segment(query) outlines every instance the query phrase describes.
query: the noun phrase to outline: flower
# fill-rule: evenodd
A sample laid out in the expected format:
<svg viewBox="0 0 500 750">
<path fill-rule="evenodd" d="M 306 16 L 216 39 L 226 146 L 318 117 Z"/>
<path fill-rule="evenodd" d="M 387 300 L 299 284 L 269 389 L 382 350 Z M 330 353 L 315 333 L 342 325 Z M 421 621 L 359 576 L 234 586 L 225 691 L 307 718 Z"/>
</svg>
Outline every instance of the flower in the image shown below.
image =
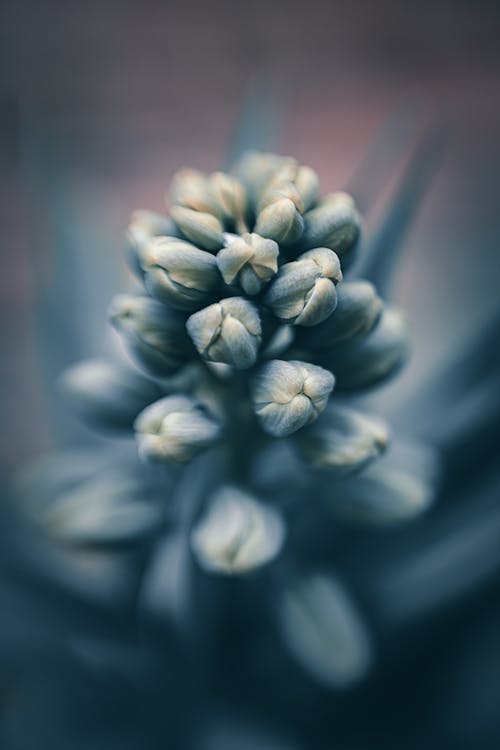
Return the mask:
<svg viewBox="0 0 500 750">
<path fill-rule="evenodd" d="M 325 408 L 334 385 L 334 377 L 330 372 L 319 367 L 305 362 L 272 360 L 261 367 L 255 378 L 252 395 L 253 407 L 263 430 L 275 437 L 288 436 L 316 419 Z"/>
<path fill-rule="evenodd" d="M 266 507 L 255 498 L 235 487 L 223 485 L 208 502 L 204 515 L 193 529 L 191 537 L 193 550 L 202 567 L 208 570 L 228 574 L 245 573 L 270 561 L 277 555 L 282 546 L 285 527 L 280 514 L 270 506 Z"/>
<path fill-rule="evenodd" d="M 190 316 L 186 324 L 187 331 L 201 356 L 207 361 L 232 365 L 239 369 L 247 369 L 256 363 L 262 336 L 262 328 L 257 308 L 247 300 L 237 297 L 230 297 L 212 305 Z"/>
<path fill-rule="evenodd" d="M 229 285 L 237 284 L 245 293 L 252 296 L 258 294 L 267 282 L 276 274 L 278 267 L 279 245 L 272 240 L 264 238 L 255 233 L 244 233 L 240 236 L 232 236 L 228 238 L 227 245 L 218 252 L 216 259 L 220 272 L 225 283 Z"/>
<path fill-rule="evenodd" d="M 336 288 L 337 304 L 335 315 L 331 315 L 323 322 L 304 332 L 299 329 L 298 334 L 299 340 L 311 348 L 325 350 L 342 341 L 347 340 L 354 341 L 359 336 L 364 337 L 373 329 L 379 318 L 383 308 L 383 304 L 373 285 L 365 281 L 347 282 L 341 284 Z"/>
<path fill-rule="evenodd" d="M 213 255 L 201 250 L 190 244 L 174 237 L 158 237 L 150 240 L 142 252 L 141 265 L 144 272 L 144 284 L 149 293 L 154 297 L 176 309 L 191 311 L 203 306 L 209 299 L 219 279 L 216 263 Z"/>
<path fill-rule="evenodd" d="M 361 219 L 353 198 L 344 192 L 335 192 L 324 197 L 317 206 L 307 213 L 304 218 L 304 232 L 303 245 L 307 248 L 322 246 L 329 247 L 337 253 L 344 263 L 357 243 L 361 229 Z"/>
<path fill-rule="evenodd" d="M 175 311 L 148 297 L 122 294 L 114 298 L 109 309 L 109 317 L 112 324 L 120 334 L 133 357 L 145 371 L 155 376 L 166 376 L 176 373 L 188 360 L 189 352 L 183 317 Z"/>
<path fill-rule="evenodd" d="M 126 367 L 101 360 L 85 360 L 67 369 L 61 378 L 59 383 L 61 390 L 75 411 L 81 418 L 97 428 L 130 430 L 137 415 L 142 409 L 160 397 L 161 391 L 157 384 L 142 374 Z"/>
<path fill-rule="evenodd" d="M 296 261 L 284 264 L 266 294 L 265 301 L 275 315 L 281 320 L 299 325 L 314 326 L 330 317 L 337 306 L 337 296 L 335 287 L 342 279 L 339 260 L 336 254 L 327 248 L 318 248 L 299 255 Z"/>
<path fill-rule="evenodd" d="M 376 459 L 386 450 L 389 440 L 388 429 L 382 421 L 350 409 L 336 407 L 330 410 L 321 423 L 299 433 L 296 442 L 301 452 L 308 461 L 317 468 L 327 469 L 343 475 L 358 471 Z"/>
<path fill-rule="evenodd" d="M 191 398 L 184 396 L 167 396 L 149 406 L 139 414 L 134 423 L 138 447 L 140 455 L 148 460 L 184 462 L 189 461 L 201 451 L 215 444 L 221 435 L 221 425 L 207 413 L 202 404 Z"/>
</svg>

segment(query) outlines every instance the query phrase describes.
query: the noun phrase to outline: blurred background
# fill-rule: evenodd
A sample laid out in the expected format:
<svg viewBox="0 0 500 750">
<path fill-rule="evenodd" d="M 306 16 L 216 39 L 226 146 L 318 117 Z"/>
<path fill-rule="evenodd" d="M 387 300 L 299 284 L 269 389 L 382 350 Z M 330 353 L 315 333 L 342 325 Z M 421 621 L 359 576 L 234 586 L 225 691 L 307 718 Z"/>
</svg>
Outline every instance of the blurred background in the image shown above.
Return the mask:
<svg viewBox="0 0 500 750">
<path fill-rule="evenodd" d="M 325 191 L 350 186 L 363 157 L 388 120 L 396 123 L 386 132 L 379 168 L 392 160 L 396 170 L 382 190 L 375 179 L 366 189 L 373 205 L 366 222 L 369 234 L 415 140 L 428 121 L 437 121 L 445 140 L 442 162 L 406 240 L 395 291 L 397 302 L 409 313 L 415 346 L 410 366 L 386 395 L 391 400 L 427 378 L 444 356 L 479 331 L 498 305 L 500 226 L 500 3 L 466 0 L 408 3 L 391 0 L 337 0 L 222 2 L 141 0 L 0 0 L 1 211 L 3 218 L 1 292 L 1 461 L 7 477 L 43 451 L 88 439 L 59 405 L 56 375 L 72 362 L 107 351 L 106 310 L 111 296 L 131 282 L 123 257 L 123 235 L 131 210 L 141 207 L 162 210 L 166 190 L 174 171 L 185 164 L 208 171 L 223 165 L 234 147 L 237 124 L 260 92 L 268 103 L 271 147 L 315 168 Z M 401 702 L 406 707 L 415 689 L 428 691 L 427 720 L 439 714 L 441 731 L 454 747 L 497 748 L 500 735 L 497 700 L 500 681 L 498 553 L 478 557 L 490 510 L 499 529 L 498 504 L 489 503 L 475 537 L 454 537 L 454 546 L 434 548 L 429 535 L 429 555 L 468 567 L 467 544 L 474 550 L 478 579 L 488 578 L 488 585 L 439 624 L 433 622 L 419 635 L 403 635 L 393 658 L 408 650 L 414 663 Z M 400 615 L 391 606 L 392 588 L 378 591 L 394 621 Z M 427 526 L 415 532 L 416 566 L 413 570 L 418 584 L 418 555 Z M 404 575 L 396 586 L 398 597 L 407 592 Z M 395 681 L 387 700 L 396 700 L 400 684 Z M 455 523 L 462 531 L 472 513 Z M 419 710 L 413 706 L 412 721 L 420 722 Z M 375 542 L 367 558 L 379 555 Z M 427 633 L 435 645 L 426 651 Z M 356 701 L 350 715 L 356 724 Z M 432 666 L 437 672 L 426 682 Z"/>
<path fill-rule="evenodd" d="M 250 3 L 105 0 L 84 3 L 76 0 L 2 0 L 0 92 L 2 159 L 0 186 L 3 219 L 1 292 L 3 357 L 2 368 L 2 457 L 9 471 L 54 442 L 56 426 L 64 435 L 64 427 L 49 417 L 55 373 L 71 361 L 100 352 L 106 345 L 103 322 L 110 294 L 124 286 L 122 235 L 130 211 L 137 207 L 161 208 L 171 174 L 183 164 L 209 170 L 221 165 L 251 86 L 263 81 L 270 98 L 282 111 L 276 147 L 318 170 L 325 190 L 344 187 L 382 123 L 398 108 L 407 110 L 405 137 L 409 142 L 428 117 L 442 118 L 448 131 L 445 160 L 409 237 L 397 295 L 412 316 L 415 337 L 414 376 L 428 370 L 430 357 L 474 326 L 497 296 L 500 102 L 500 8 L 499 3 L 438 0 L 413 4 L 388 0 L 372 3 L 363 0 L 291 2 L 254 0 Z"/>
</svg>

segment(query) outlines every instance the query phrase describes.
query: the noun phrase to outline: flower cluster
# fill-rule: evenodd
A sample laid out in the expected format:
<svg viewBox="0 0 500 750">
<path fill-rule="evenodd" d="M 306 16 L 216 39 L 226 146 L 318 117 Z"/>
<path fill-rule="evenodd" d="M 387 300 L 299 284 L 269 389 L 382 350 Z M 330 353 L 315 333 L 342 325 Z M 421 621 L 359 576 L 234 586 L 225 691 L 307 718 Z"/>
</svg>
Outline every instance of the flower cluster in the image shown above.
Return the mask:
<svg viewBox="0 0 500 750">
<path fill-rule="evenodd" d="M 344 280 L 360 237 L 361 219 L 353 198 L 339 191 L 320 197 L 317 173 L 290 158 L 248 151 L 228 174 L 219 172 L 208 175 L 184 168 L 175 175 L 168 194 L 169 216 L 145 210 L 133 212 L 127 232 L 127 249 L 131 267 L 142 284 L 141 294 L 119 294 L 111 304 L 110 319 L 140 371 L 89 362 L 75 366 L 64 376 L 64 386 L 83 415 L 102 425 L 133 428 L 141 458 L 150 463 L 186 463 L 202 452 L 214 448 L 228 457 L 226 474 L 193 535 L 193 548 L 205 569 L 239 573 L 269 560 L 280 549 L 284 526 L 276 511 L 246 493 L 251 461 L 277 438 L 288 438 L 298 461 L 309 471 L 342 477 L 361 470 L 384 452 L 388 442 L 388 428 L 379 420 L 347 408 L 339 397 L 330 403 L 331 393 L 372 387 L 395 372 L 407 353 L 406 321 L 397 310 L 385 307 L 372 284 L 362 280 Z"/>
<path fill-rule="evenodd" d="M 285 437 L 314 422 L 325 409 L 336 380 L 340 389 L 371 386 L 392 373 L 404 358 L 406 347 L 405 323 L 398 311 L 385 310 L 372 285 L 367 282 L 344 282 L 341 268 L 349 264 L 360 233 L 360 216 L 351 197 L 338 191 L 319 199 L 319 181 L 314 171 L 290 158 L 251 152 L 242 157 L 231 175 L 218 172 L 207 176 L 194 170 L 183 169 L 174 177 L 170 191 L 170 218 L 146 210 L 133 213 L 128 231 L 128 245 L 133 264 L 143 282 L 146 296 L 118 296 L 111 305 L 111 318 L 140 367 L 155 378 L 169 377 L 196 359 L 208 365 L 207 371 L 226 385 L 213 391 L 217 393 L 215 413 L 204 417 L 213 429 L 200 429 L 199 440 L 188 424 L 201 409 L 209 410 L 202 399 L 171 414 L 176 402 L 168 399 L 141 415 L 136 424 L 142 453 L 159 460 L 186 460 L 213 441 L 220 440 L 235 414 L 226 408 L 233 378 L 241 385 L 240 371 L 246 374 L 248 409 L 256 417 L 262 431 L 274 437 Z M 143 439 L 147 432 L 184 445 L 180 451 L 159 451 Z"/>
</svg>

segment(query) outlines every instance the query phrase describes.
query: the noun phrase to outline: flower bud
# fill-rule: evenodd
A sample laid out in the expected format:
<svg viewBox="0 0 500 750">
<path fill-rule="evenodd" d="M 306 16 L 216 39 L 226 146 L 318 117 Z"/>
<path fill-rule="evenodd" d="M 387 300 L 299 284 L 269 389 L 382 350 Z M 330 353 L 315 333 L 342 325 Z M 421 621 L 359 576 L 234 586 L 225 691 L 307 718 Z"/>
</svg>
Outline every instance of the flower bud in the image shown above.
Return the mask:
<svg viewBox="0 0 500 750">
<path fill-rule="evenodd" d="M 143 368 L 159 378 L 175 373 L 189 358 L 189 341 L 185 333 L 184 316 L 168 308 L 161 303 L 148 297 L 122 294 L 114 298 L 109 309 L 110 321 L 122 336 L 131 354 Z"/>
<path fill-rule="evenodd" d="M 287 263 L 281 267 L 276 277 L 265 295 L 265 302 L 276 316 L 286 322 L 298 325 L 313 326 L 326 319 L 335 309 L 337 302 L 337 295 L 335 286 L 342 278 L 339 259 L 334 252 L 326 248 L 317 248 L 303 254 L 295 261 Z"/>
<path fill-rule="evenodd" d="M 111 469 L 106 472 L 88 476 L 83 481 L 65 489 L 52 500 L 39 520 L 50 534 L 67 544 L 85 548 L 102 549 L 124 545 L 143 544 L 161 531 L 164 521 L 164 510 L 157 497 L 145 483 L 143 477 L 129 476 L 121 470 Z"/>
<path fill-rule="evenodd" d="M 245 231 L 245 216 L 247 208 L 246 194 L 243 185 L 234 177 L 222 172 L 215 172 L 208 178 L 210 194 L 218 213 L 218 217 L 228 226 L 233 225 L 237 231 Z"/>
<path fill-rule="evenodd" d="M 301 197 L 305 211 L 309 210 L 314 203 L 316 202 L 318 197 L 320 184 L 318 175 L 313 169 L 307 166 L 299 166 L 294 178 L 294 183 Z"/>
<path fill-rule="evenodd" d="M 234 166 L 232 171 L 241 181 L 244 185 L 251 200 L 255 204 L 262 192 L 273 175 L 287 167 L 293 166 L 295 168 L 297 163 L 293 158 L 255 151 L 246 151 Z"/>
<path fill-rule="evenodd" d="M 216 215 L 216 207 L 212 196 L 208 179 L 206 175 L 200 171 L 189 168 L 182 168 L 174 176 L 172 180 L 169 192 L 169 201 L 172 206 L 181 206 L 199 212 L 211 213 Z"/>
<path fill-rule="evenodd" d="M 223 246 L 223 226 L 218 218 L 210 213 L 195 210 L 182 206 L 175 205 L 171 209 L 171 215 L 175 223 L 186 237 L 194 243 L 207 250 L 217 250 Z"/>
<path fill-rule="evenodd" d="M 331 576 L 314 574 L 300 577 L 287 586 L 279 600 L 279 621 L 285 642 L 291 653 L 308 673 L 327 686 L 347 686 L 355 683 L 365 676 L 372 662 L 372 646 L 365 624 L 340 582 Z"/>
<path fill-rule="evenodd" d="M 302 214 L 312 206 L 317 199 L 319 188 L 319 179 L 316 173 L 310 167 L 297 165 L 297 163 L 289 163 L 280 168 L 269 180 L 261 196 L 259 203 L 259 211 L 282 196 L 286 197 L 293 201 L 298 211 Z"/>
<path fill-rule="evenodd" d="M 285 179 L 280 179 L 279 176 L 270 182 L 264 191 L 259 201 L 257 213 L 261 213 L 263 209 L 281 199 L 286 198 L 290 200 L 294 203 L 295 207 L 301 215 L 304 211 L 304 204 L 301 196 L 293 181 Z"/>
<path fill-rule="evenodd" d="M 263 504 L 250 495 L 232 486 L 223 486 L 210 500 L 207 509 L 193 530 L 191 540 L 193 551 L 200 565 L 209 572 L 228 574 L 244 574 L 269 562 L 277 556 L 283 544 L 285 530 L 282 516 L 273 508 Z"/>
<path fill-rule="evenodd" d="M 356 281 L 339 284 L 337 288 L 337 305 L 335 310 L 325 321 L 310 329 L 300 332 L 300 342 L 309 348 L 318 349 L 326 349 L 339 342 L 350 340 L 368 334 L 373 328 L 381 314 L 383 304 L 373 285 L 366 281 Z"/>
<path fill-rule="evenodd" d="M 134 424 L 139 453 L 142 459 L 161 462 L 188 462 L 202 451 L 212 446 L 220 439 L 222 432 L 221 424 L 210 415 L 199 401 L 186 396 L 167 396 L 146 408 L 137 418 Z"/>
<path fill-rule="evenodd" d="M 319 205 L 308 212 L 304 216 L 304 230 L 301 242 L 302 247 L 309 248 L 324 246 L 334 250 L 343 261 L 349 250 L 353 249 L 359 237 L 361 225 L 361 219 L 352 198 L 344 193 L 338 192 L 324 198 Z"/>
<path fill-rule="evenodd" d="M 80 418 L 93 426 L 104 429 L 124 429 L 131 428 L 135 418 L 146 406 L 160 397 L 161 393 L 157 385 L 139 373 L 122 366 L 117 366 L 105 361 L 87 360 L 73 365 L 64 372 L 60 380 L 61 389 Z"/>
<path fill-rule="evenodd" d="M 197 350 L 205 360 L 233 365 L 237 369 L 246 369 L 253 366 L 256 362 L 262 335 L 261 324 L 257 309 L 251 302 L 239 297 L 232 297 L 220 301 L 190 316 L 186 324 L 186 328 Z"/>
<path fill-rule="evenodd" d="M 147 290 L 154 297 L 178 309 L 192 311 L 206 304 L 211 292 L 219 281 L 219 275 L 215 258 L 212 254 L 202 250 L 184 241 L 173 238 L 157 238 L 150 241 L 142 256 L 141 265 L 145 272 L 144 282 Z"/>
<path fill-rule="evenodd" d="M 330 372 L 318 366 L 303 362 L 295 361 L 272 360 L 260 367 L 253 384 L 252 397 L 253 407 L 262 429 L 273 437 L 283 437 L 291 434 L 315 420 L 324 409 L 334 385 L 335 379 Z"/>
<path fill-rule="evenodd" d="M 216 260 L 221 274 L 226 284 L 238 284 L 246 294 L 252 295 L 258 294 L 264 285 L 274 276 L 278 269 L 279 246 L 272 239 L 266 239 L 254 233 L 246 233 L 232 241 L 217 254 Z"/>
<path fill-rule="evenodd" d="M 245 231 L 246 195 L 243 185 L 234 177 L 221 172 L 216 172 L 208 176 L 196 170 L 190 169 L 182 169 L 174 177 L 170 191 L 170 202 L 173 207 L 180 207 L 203 213 L 210 214 L 223 224 L 227 224 L 229 228 L 239 231 Z"/>
<path fill-rule="evenodd" d="M 140 230 L 150 237 L 163 236 L 175 236 L 175 232 L 176 228 L 174 223 L 171 218 L 163 214 L 147 209 L 139 209 L 132 212 L 129 223 L 129 227 Z"/>
<path fill-rule="evenodd" d="M 304 222 L 300 213 L 297 209 L 293 201 L 286 197 L 279 198 L 262 209 L 257 217 L 255 228 L 255 232 L 260 235 L 274 240 L 279 244 L 290 245 L 298 241 L 302 234 Z"/>
<path fill-rule="evenodd" d="M 355 411 L 336 406 L 319 422 L 299 433 L 296 439 L 296 444 L 304 458 L 316 468 L 328 470 L 343 475 L 359 471 L 381 455 L 386 448 L 389 440 L 388 429 L 382 421 Z"/>
<path fill-rule="evenodd" d="M 407 357 L 409 345 L 408 328 L 405 319 L 401 313 L 394 308 L 384 309 L 374 329 L 363 339 L 337 345 L 325 358 L 325 362 L 335 372 L 338 387 L 345 389 L 362 388 L 372 386 L 395 373 Z"/>
<path fill-rule="evenodd" d="M 174 237 L 179 234 L 177 227 L 170 218 L 156 212 L 144 209 L 133 211 L 126 233 L 126 249 L 128 262 L 132 271 L 142 278 L 142 271 L 141 260 L 144 252 L 148 245 L 151 238 L 158 236 L 167 236 Z"/>
<path fill-rule="evenodd" d="M 429 481 L 429 477 L 408 468 L 391 465 L 389 453 L 359 476 L 344 480 L 342 484 L 342 492 L 323 492 L 328 508 L 333 516 L 358 524 L 371 524 L 379 526 L 388 526 L 406 522 L 425 512 L 435 499 L 436 491 L 435 481 Z"/>
</svg>

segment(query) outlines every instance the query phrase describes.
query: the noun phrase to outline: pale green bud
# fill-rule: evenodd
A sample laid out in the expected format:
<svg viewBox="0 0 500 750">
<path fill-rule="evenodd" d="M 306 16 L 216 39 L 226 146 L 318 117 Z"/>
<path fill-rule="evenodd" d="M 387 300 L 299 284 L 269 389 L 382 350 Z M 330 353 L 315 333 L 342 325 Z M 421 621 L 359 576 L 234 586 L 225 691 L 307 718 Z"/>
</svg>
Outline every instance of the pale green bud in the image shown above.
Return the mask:
<svg viewBox="0 0 500 750">
<path fill-rule="evenodd" d="M 84 481 L 68 488 L 52 499 L 41 520 L 46 530 L 52 535 L 65 543 L 80 547 L 99 549 L 121 545 L 142 544 L 160 531 L 164 520 L 164 511 L 162 507 L 145 487 L 143 478 L 129 476 L 115 469 L 108 472 L 87 476 Z"/>
<path fill-rule="evenodd" d="M 337 343 L 353 339 L 359 336 L 364 336 L 370 332 L 377 322 L 382 311 L 383 304 L 373 285 L 366 281 L 355 281 L 339 284 L 337 288 L 337 305 L 335 311 L 323 322 L 311 329 L 300 332 L 300 342 L 309 347 L 316 349 L 325 349 Z"/>
<path fill-rule="evenodd" d="M 372 645 L 364 623 L 350 598 L 340 583 L 332 576 L 314 574 L 301 577 L 291 582 L 284 591 L 279 602 L 279 620 L 285 642 L 291 653 L 308 673 L 325 685 L 337 687 L 354 684 L 365 676 L 372 663 Z"/>
<path fill-rule="evenodd" d="M 130 269 L 138 278 L 142 279 L 143 273 L 141 262 L 143 253 L 151 238 L 142 229 L 128 226 L 125 236 L 125 244 L 126 260 Z"/>
<path fill-rule="evenodd" d="M 234 177 L 221 172 L 216 172 L 208 176 L 196 170 L 186 168 L 179 171 L 174 177 L 170 191 L 170 201 L 172 206 L 182 207 L 202 213 L 211 214 L 221 222 L 241 231 L 246 230 L 244 221 L 247 207 L 245 190 L 242 184 Z"/>
<path fill-rule="evenodd" d="M 146 408 L 137 418 L 134 424 L 139 453 L 142 459 L 158 462 L 188 462 L 202 451 L 214 445 L 221 438 L 222 426 L 207 411 L 199 401 L 187 396 L 167 396 Z"/>
<path fill-rule="evenodd" d="M 179 206 L 191 209 L 195 211 L 216 214 L 216 206 L 212 196 L 207 176 L 199 170 L 188 168 L 181 168 L 174 176 L 172 180 L 168 196 L 171 206 Z"/>
<path fill-rule="evenodd" d="M 283 197 L 264 207 L 262 211 L 258 214 L 255 227 L 255 232 L 260 235 L 274 240 L 279 244 L 290 245 L 298 241 L 302 235 L 304 223 L 301 215 L 291 198 Z"/>
<path fill-rule="evenodd" d="M 246 369 L 253 366 L 256 362 L 262 336 L 262 330 L 261 323 L 257 309 L 251 302 L 239 297 L 231 297 L 214 304 L 190 316 L 186 324 L 186 328 L 197 350 L 204 359 L 213 362 L 219 362 L 232 365 L 237 369 Z"/>
<path fill-rule="evenodd" d="M 369 387 L 394 374 L 406 359 L 409 348 L 409 336 L 407 323 L 403 315 L 397 309 L 389 308 L 383 311 L 375 327 L 365 338 L 335 346 L 325 358 L 325 362 L 335 372 L 338 387 L 346 389 Z"/>
<path fill-rule="evenodd" d="M 247 209 L 247 202 L 245 190 L 242 184 L 234 177 L 223 172 L 215 172 L 208 178 L 210 194 L 218 212 L 219 218 L 227 225 L 234 224 L 234 228 L 238 231 L 245 231 L 245 217 Z"/>
<path fill-rule="evenodd" d="M 223 243 L 223 226 L 219 219 L 211 213 L 199 211 L 182 206 L 175 205 L 171 209 L 171 214 L 172 218 L 181 231 L 189 240 L 207 250 L 214 251 L 222 247 Z"/>
<path fill-rule="evenodd" d="M 259 200 L 259 211 L 279 198 L 286 197 L 293 201 L 298 211 L 302 214 L 312 206 L 317 199 L 319 190 L 319 179 L 316 173 L 309 167 L 290 163 L 278 170 L 269 180 Z"/>
<path fill-rule="evenodd" d="M 132 212 L 129 223 L 129 227 L 135 229 L 143 231 L 148 237 L 165 236 L 175 236 L 176 228 L 174 223 L 171 218 L 163 214 L 147 209 L 139 209 Z"/>
<path fill-rule="evenodd" d="M 325 408 L 334 386 L 334 376 L 328 371 L 320 367 L 305 362 L 295 361 L 272 360 L 261 366 L 255 377 L 252 392 L 253 407 L 262 429 L 274 437 L 284 437 L 313 422 Z"/>
<path fill-rule="evenodd" d="M 390 453 L 358 476 L 343 481 L 341 492 L 325 493 L 325 498 L 332 515 L 350 521 L 356 524 L 371 524 L 379 526 L 393 525 L 406 522 L 425 512 L 435 499 L 436 485 L 434 481 L 429 481 L 429 477 L 404 467 L 392 466 L 389 461 Z"/>
<path fill-rule="evenodd" d="M 252 295 L 258 294 L 266 283 L 276 274 L 278 267 L 279 246 L 272 239 L 266 239 L 254 233 L 247 233 L 228 242 L 227 246 L 221 249 L 217 255 L 216 260 L 221 274 L 226 284 L 231 285 L 238 284 L 246 294 Z"/>
<path fill-rule="evenodd" d="M 189 341 L 185 332 L 185 317 L 159 302 L 148 297 L 122 294 L 115 297 L 110 305 L 109 312 L 110 321 L 122 336 L 127 348 L 138 363 L 154 376 L 163 377 L 175 373 L 189 358 Z"/>
<path fill-rule="evenodd" d="M 343 475 L 359 471 L 381 455 L 388 445 L 389 435 L 387 426 L 380 420 L 349 409 L 338 407 L 333 408 L 321 420 L 310 427 L 297 434 L 296 443 L 301 453 L 308 462 L 318 469 L 326 469 L 339 475 Z"/>
<path fill-rule="evenodd" d="M 273 169 L 268 176 L 265 183 L 261 187 L 262 191 L 267 189 L 271 186 L 276 186 L 287 183 L 293 183 L 297 174 L 299 167 L 298 162 L 292 157 L 275 156 L 276 162 Z"/>
<path fill-rule="evenodd" d="M 232 170 L 245 186 L 252 201 L 255 203 L 268 183 L 276 173 L 287 167 L 296 167 L 297 162 L 292 157 L 284 157 L 273 154 L 254 151 L 246 151 L 234 166 Z"/>
<path fill-rule="evenodd" d="M 287 198 L 293 202 L 297 210 L 302 214 L 304 211 L 304 204 L 301 196 L 296 186 L 291 180 L 277 178 L 273 179 L 264 191 L 258 203 L 257 212 L 259 214 L 268 206 L 283 198 Z"/>
<path fill-rule="evenodd" d="M 319 179 L 316 173 L 309 167 L 299 165 L 295 159 L 271 154 L 250 151 L 245 153 L 235 166 L 233 171 L 241 179 L 247 190 L 257 214 L 264 208 L 275 201 L 277 197 L 286 197 L 293 201 L 300 214 L 306 211 L 316 202 L 319 191 Z"/>
<path fill-rule="evenodd" d="M 126 234 L 126 243 L 127 259 L 130 267 L 138 276 L 142 278 L 142 270 L 141 261 L 143 254 L 149 243 L 152 237 L 163 236 L 169 236 L 174 237 L 179 234 L 178 230 L 172 219 L 156 212 L 144 209 L 140 209 L 132 212 Z"/>
<path fill-rule="evenodd" d="M 247 573 L 269 562 L 276 557 L 282 547 L 285 531 L 284 522 L 277 510 L 260 502 L 252 496 L 233 486 L 223 486 L 209 501 L 207 509 L 193 530 L 191 540 L 193 551 L 200 564 L 206 571 L 231 575 Z"/>
<path fill-rule="evenodd" d="M 301 241 L 301 247 L 312 248 L 318 246 L 324 246 L 333 250 L 343 259 L 354 247 L 359 237 L 361 228 L 361 220 L 353 199 L 345 193 L 339 192 L 325 197 L 317 207 L 307 212 L 304 216 L 304 230 Z"/>
<path fill-rule="evenodd" d="M 155 400 L 160 397 L 161 393 L 157 385 L 139 373 L 125 367 L 98 360 L 87 360 L 73 365 L 65 371 L 60 379 L 60 386 L 63 393 L 69 400 L 79 417 L 93 426 L 105 429 L 130 429 L 138 413 Z"/>
<path fill-rule="evenodd" d="M 156 238 L 150 241 L 142 256 L 141 264 L 145 274 L 144 282 L 147 290 L 154 297 L 180 310 L 195 310 L 207 303 L 212 291 L 219 281 L 219 275 L 215 258 L 212 254 L 202 250 L 184 241 L 173 238 Z"/>
<path fill-rule="evenodd" d="M 276 316 L 285 322 L 306 326 L 314 326 L 327 318 L 335 309 L 337 302 L 337 295 L 335 286 L 342 278 L 339 259 L 334 252 L 326 248 L 317 248 L 303 254 L 295 261 L 287 263 L 281 267 L 265 296 L 265 302 Z"/>
<path fill-rule="evenodd" d="M 313 169 L 307 166 L 299 166 L 294 177 L 294 183 L 302 199 L 304 210 L 307 211 L 318 199 L 320 184 L 318 175 Z"/>
</svg>

